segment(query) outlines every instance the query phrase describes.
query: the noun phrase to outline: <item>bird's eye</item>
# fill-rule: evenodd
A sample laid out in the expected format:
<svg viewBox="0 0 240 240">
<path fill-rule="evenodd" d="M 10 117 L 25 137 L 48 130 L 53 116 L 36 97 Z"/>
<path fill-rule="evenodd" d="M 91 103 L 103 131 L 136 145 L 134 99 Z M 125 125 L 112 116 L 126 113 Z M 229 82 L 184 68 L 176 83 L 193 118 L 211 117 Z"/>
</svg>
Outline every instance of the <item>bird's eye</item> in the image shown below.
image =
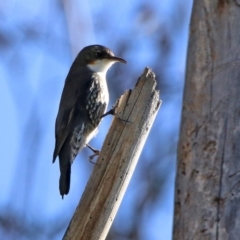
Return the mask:
<svg viewBox="0 0 240 240">
<path fill-rule="evenodd" d="M 98 58 L 103 58 L 104 55 L 103 52 L 97 52 L 96 54 Z"/>
</svg>

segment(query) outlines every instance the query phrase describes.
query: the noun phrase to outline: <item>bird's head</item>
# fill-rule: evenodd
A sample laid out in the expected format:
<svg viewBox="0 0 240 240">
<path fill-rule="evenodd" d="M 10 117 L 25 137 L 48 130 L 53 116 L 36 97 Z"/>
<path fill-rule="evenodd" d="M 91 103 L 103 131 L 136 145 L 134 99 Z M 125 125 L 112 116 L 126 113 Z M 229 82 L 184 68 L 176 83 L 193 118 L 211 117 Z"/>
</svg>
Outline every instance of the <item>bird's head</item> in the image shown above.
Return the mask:
<svg viewBox="0 0 240 240">
<path fill-rule="evenodd" d="M 109 68 L 116 62 L 127 63 L 125 60 L 119 57 L 115 56 L 111 50 L 103 46 L 99 45 L 92 45 L 86 47 L 81 50 L 78 56 L 81 60 L 81 62 L 87 65 L 92 71 L 97 72 L 101 72 L 106 73 Z"/>
</svg>

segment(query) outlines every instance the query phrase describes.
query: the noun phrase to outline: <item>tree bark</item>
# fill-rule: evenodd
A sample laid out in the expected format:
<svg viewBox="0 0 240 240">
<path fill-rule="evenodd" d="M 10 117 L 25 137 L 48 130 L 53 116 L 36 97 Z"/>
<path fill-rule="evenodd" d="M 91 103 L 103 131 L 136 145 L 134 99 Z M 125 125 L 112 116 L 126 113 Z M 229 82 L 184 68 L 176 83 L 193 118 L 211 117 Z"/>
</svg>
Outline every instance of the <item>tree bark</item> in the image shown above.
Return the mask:
<svg viewBox="0 0 240 240">
<path fill-rule="evenodd" d="M 155 90 L 156 85 L 155 76 L 151 70 L 146 68 L 143 74 L 137 83 L 134 90 L 129 90 L 118 100 L 116 111 L 118 117 L 114 119 L 103 145 L 102 149 L 92 174 L 84 192 L 80 202 L 70 223 L 63 239 L 94 240 L 105 239 L 106 236 L 113 221 L 136 165 L 144 144 L 160 106 L 159 92 Z"/>
<path fill-rule="evenodd" d="M 178 151 L 178 163 L 175 190 L 175 214 L 173 239 L 178 240 L 219 239 L 240 240 L 240 234 L 240 130 L 240 4 L 240 0 L 195 0 L 192 11 L 189 46 L 188 50 L 186 79 L 182 115 L 182 121 Z"/>
</svg>

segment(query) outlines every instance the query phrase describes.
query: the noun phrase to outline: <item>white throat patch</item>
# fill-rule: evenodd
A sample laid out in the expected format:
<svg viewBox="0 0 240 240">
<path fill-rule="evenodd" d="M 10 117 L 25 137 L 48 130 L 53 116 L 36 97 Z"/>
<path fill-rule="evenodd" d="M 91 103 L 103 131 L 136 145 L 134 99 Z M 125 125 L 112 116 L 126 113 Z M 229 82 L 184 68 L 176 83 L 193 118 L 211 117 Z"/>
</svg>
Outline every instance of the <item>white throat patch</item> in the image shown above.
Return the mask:
<svg viewBox="0 0 240 240">
<path fill-rule="evenodd" d="M 87 65 L 89 69 L 90 69 L 94 72 L 100 73 L 104 75 L 106 75 L 106 74 L 108 70 L 108 69 L 116 62 L 111 60 L 105 59 L 101 59 L 103 60 L 98 60 L 94 61 L 94 63 L 93 64 L 89 64 Z"/>
</svg>

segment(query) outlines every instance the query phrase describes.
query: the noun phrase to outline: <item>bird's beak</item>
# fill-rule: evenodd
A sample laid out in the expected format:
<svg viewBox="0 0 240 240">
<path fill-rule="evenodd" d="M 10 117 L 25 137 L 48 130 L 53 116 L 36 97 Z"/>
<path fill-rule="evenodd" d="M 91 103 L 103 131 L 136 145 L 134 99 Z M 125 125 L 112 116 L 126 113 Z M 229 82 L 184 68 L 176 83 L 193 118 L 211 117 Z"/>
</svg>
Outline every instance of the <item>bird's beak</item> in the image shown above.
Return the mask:
<svg viewBox="0 0 240 240">
<path fill-rule="evenodd" d="M 109 57 L 110 60 L 119 62 L 124 63 L 126 64 L 127 62 L 123 59 L 119 57 L 116 56 L 113 56 Z"/>
</svg>

